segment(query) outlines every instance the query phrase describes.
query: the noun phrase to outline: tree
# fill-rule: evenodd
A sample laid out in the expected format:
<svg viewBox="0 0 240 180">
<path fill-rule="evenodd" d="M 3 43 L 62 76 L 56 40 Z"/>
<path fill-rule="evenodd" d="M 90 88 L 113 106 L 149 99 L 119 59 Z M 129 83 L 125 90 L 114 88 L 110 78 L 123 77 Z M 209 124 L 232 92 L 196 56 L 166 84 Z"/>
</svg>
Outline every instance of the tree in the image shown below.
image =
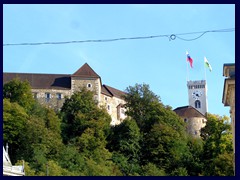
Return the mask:
<svg viewBox="0 0 240 180">
<path fill-rule="evenodd" d="M 10 100 L 10 102 L 17 102 L 20 106 L 24 107 L 27 111 L 29 111 L 35 102 L 31 92 L 31 87 L 28 81 L 21 81 L 18 79 L 14 79 L 4 84 L 3 89 L 3 98 L 6 98 Z"/>
<path fill-rule="evenodd" d="M 66 100 L 61 110 L 62 122 L 62 135 L 64 143 L 67 143 L 72 139 L 79 136 L 89 127 L 94 127 L 98 126 L 98 128 L 102 128 L 104 132 L 108 131 L 111 119 L 111 118 L 105 110 L 98 107 L 96 102 L 93 97 L 93 92 L 86 90 L 86 88 L 82 88 L 80 92 L 75 92 L 70 98 L 66 99 Z"/>
<path fill-rule="evenodd" d="M 127 110 L 126 114 L 130 116 L 134 120 L 135 120 L 140 129 L 141 134 L 142 138 L 140 142 L 141 150 L 140 160 L 140 164 L 144 166 L 150 163 L 154 164 L 158 168 L 164 171 L 170 175 L 174 169 L 179 169 L 179 173 L 180 172 L 184 172 L 180 168 L 182 166 L 183 159 L 190 153 L 187 144 L 187 134 L 185 130 L 185 125 L 181 118 L 174 112 L 170 106 L 165 106 L 161 103 L 160 98 L 156 95 L 150 90 L 148 85 L 144 84 L 143 85 L 137 84 L 133 87 L 127 88 L 127 93 L 125 97 Z"/>
<path fill-rule="evenodd" d="M 140 144 L 141 136 L 139 128 L 136 123 L 135 120 L 127 118 L 122 123 L 111 128 L 111 133 L 108 138 L 107 137 L 108 143 L 107 147 L 112 153 L 113 151 L 113 162 L 114 162 L 119 166 L 120 166 L 121 171 L 126 175 L 132 175 L 135 173 L 139 173 L 138 171 L 140 170 L 139 161 L 141 150 Z"/>
<path fill-rule="evenodd" d="M 203 156 L 202 156 L 204 164 L 204 175 L 233 175 L 233 153 L 232 140 L 231 127 L 229 122 L 228 124 L 229 118 L 225 116 L 222 117 L 217 115 L 212 114 L 208 114 L 207 117 L 207 123 L 205 127 L 201 129 L 201 136 L 204 142 L 203 151 Z M 219 161 L 225 159 L 220 164 Z"/>
<path fill-rule="evenodd" d="M 126 89 L 127 95 L 123 98 L 125 98 L 126 104 L 125 105 L 127 109 L 126 114 L 134 119 L 137 123 L 141 131 L 149 130 L 149 125 L 150 127 L 153 123 L 151 121 L 152 114 L 150 114 L 154 112 L 154 109 L 151 108 L 153 108 L 155 104 L 159 104 L 160 102 L 160 98 L 151 91 L 149 89 L 149 85 L 145 84 L 141 85 L 142 84 L 137 84 L 134 86 L 130 86 Z M 148 127 L 147 129 L 144 127 Z"/>
</svg>

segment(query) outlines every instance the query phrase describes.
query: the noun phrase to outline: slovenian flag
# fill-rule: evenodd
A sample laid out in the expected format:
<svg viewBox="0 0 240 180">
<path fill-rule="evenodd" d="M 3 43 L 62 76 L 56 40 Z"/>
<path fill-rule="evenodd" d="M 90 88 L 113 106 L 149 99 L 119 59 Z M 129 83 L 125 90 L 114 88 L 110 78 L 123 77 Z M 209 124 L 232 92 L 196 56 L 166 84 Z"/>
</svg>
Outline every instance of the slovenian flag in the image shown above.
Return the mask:
<svg viewBox="0 0 240 180">
<path fill-rule="evenodd" d="M 207 68 L 209 68 L 210 72 L 212 71 L 212 68 L 206 57 L 204 57 L 204 63 Z"/>
<path fill-rule="evenodd" d="M 190 56 L 188 52 L 189 51 L 186 51 L 187 59 L 187 60 L 190 64 L 191 68 L 193 68 L 193 60 Z"/>
</svg>

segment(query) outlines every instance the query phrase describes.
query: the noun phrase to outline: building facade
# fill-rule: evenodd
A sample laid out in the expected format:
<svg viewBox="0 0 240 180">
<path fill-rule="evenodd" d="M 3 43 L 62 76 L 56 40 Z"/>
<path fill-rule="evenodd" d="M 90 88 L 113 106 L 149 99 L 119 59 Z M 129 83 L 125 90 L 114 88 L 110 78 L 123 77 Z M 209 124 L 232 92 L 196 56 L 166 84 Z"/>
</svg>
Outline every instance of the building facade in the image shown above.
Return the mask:
<svg viewBox="0 0 240 180">
<path fill-rule="evenodd" d="M 205 116 L 207 112 L 207 85 L 205 80 L 198 80 L 196 81 L 187 81 L 188 97 L 189 105 L 187 106 L 179 107 L 175 109 L 174 108 L 175 113 L 179 115 L 184 121 L 186 123 L 187 131 L 191 136 L 200 138 L 200 131 L 206 124 L 207 120 Z"/>
<path fill-rule="evenodd" d="M 8 151 L 6 148 L 6 152 L 4 147 L 3 146 L 3 176 L 25 176 L 24 165 L 20 166 L 13 166 L 10 160 L 9 153 L 8 155 Z"/>
<path fill-rule="evenodd" d="M 175 109 L 174 108 L 174 112 L 182 118 L 186 124 L 187 131 L 191 136 L 199 138 L 201 133 L 201 128 L 203 128 L 206 124 L 207 121 L 205 116 L 200 112 L 198 110 L 191 106 L 182 106 L 184 107 L 179 107 Z"/>
<path fill-rule="evenodd" d="M 227 64 L 224 64 L 223 67 L 223 76 L 225 77 L 224 84 L 222 100 L 222 102 L 224 105 L 225 106 L 230 106 L 230 112 L 229 110 L 230 115 L 232 128 L 233 140 L 233 144 L 234 158 L 235 156 L 235 63 L 231 63 Z M 234 159 L 234 170 L 235 168 L 235 157 Z"/>
<path fill-rule="evenodd" d="M 33 97 L 38 100 L 40 104 L 47 106 L 56 110 L 60 110 L 66 98 L 70 97 L 73 93 L 79 91 L 81 87 L 85 87 L 89 90 L 94 92 L 94 98 L 98 103 L 98 105 L 106 107 L 107 111 L 112 118 L 111 125 L 115 125 L 119 124 L 126 118 L 124 105 L 125 103 L 123 97 L 125 94 L 124 92 L 109 86 L 102 84 L 101 78 L 86 62 L 83 66 L 78 69 L 75 73 L 71 74 L 47 74 L 25 73 L 11 73 L 3 72 L 3 83 L 6 83 L 15 78 L 17 78 L 23 81 L 27 80 L 31 85 Z"/>
<path fill-rule="evenodd" d="M 204 115 L 207 111 L 207 85 L 205 80 L 201 80 L 197 81 L 189 81 L 187 82 L 188 94 L 189 105 L 195 108 Z"/>
</svg>

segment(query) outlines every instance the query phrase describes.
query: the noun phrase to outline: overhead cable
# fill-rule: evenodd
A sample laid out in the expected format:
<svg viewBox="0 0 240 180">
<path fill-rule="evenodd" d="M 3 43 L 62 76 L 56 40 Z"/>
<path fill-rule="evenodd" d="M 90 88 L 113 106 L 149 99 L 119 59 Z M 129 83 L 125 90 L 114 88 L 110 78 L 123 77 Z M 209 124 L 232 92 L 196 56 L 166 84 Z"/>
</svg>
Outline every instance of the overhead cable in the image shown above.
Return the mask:
<svg viewBox="0 0 240 180">
<path fill-rule="evenodd" d="M 25 46 L 42 45 L 52 45 L 63 44 L 82 43 L 89 43 L 108 42 L 118 41 L 129 40 L 137 40 L 155 38 L 166 37 L 170 40 L 174 40 L 177 38 L 181 40 L 188 41 L 192 41 L 198 39 L 207 33 L 231 32 L 235 31 L 235 28 L 228 28 L 230 29 L 225 29 L 211 30 L 198 32 L 180 33 L 176 34 L 160 35 L 145 36 L 139 37 L 126 37 L 110 39 L 106 39 L 90 40 L 79 40 L 60 42 L 44 42 L 26 43 L 13 43 L 3 44 L 3 46 Z M 200 35 L 194 38 L 187 39 L 185 38 L 180 37 L 182 36 L 191 35 L 192 34 L 200 34 Z"/>
</svg>

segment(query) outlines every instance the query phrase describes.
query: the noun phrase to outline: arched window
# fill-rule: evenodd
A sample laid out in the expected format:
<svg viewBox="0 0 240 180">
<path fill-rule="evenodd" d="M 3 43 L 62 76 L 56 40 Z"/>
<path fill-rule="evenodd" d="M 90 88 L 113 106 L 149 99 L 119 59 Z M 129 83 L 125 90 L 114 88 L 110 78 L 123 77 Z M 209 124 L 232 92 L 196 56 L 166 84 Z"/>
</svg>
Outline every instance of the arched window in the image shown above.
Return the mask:
<svg viewBox="0 0 240 180">
<path fill-rule="evenodd" d="M 91 82 L 90 84 L 89 82 L 87 85 L 88 88 L 91 88 L 92 86 Z"/>
<path fill-rule="evenodd" d="M 198 100 L 196 100 L 195 103 L 195 108 L 201 108 L 201 102 Z"/>
</svg>

